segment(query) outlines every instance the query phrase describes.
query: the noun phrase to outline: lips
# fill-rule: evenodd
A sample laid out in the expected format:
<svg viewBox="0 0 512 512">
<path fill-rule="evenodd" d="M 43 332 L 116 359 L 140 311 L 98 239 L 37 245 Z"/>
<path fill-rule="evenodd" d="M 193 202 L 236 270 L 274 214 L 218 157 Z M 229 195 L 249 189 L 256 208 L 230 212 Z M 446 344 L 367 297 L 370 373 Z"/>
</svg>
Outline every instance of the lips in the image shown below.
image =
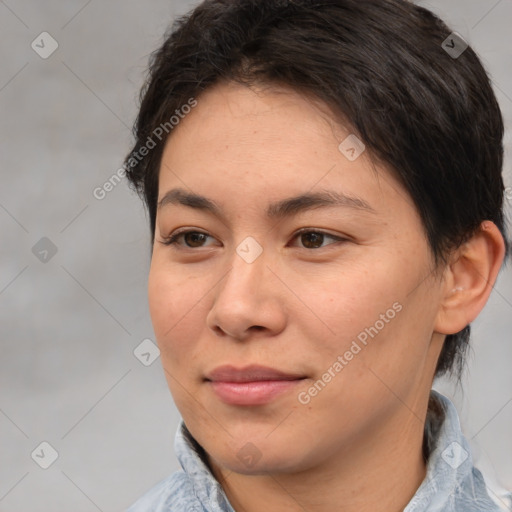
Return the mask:
<svg viewBox="0 0 512 512">
<path fill-rule="evenodd" d="M 290 381 L 304 378 L 306 376 L 292 373 L 288 373 L 275 369 L 267 367 L 255 365 L 248 366 L 242 369 L 238 369 L 232 366 L 227 365 L 218 367 L 207 375 L 206 380 L 217 382 L 235 382 L 239 383 L 246 382 L 271 381 Z"/>
<path fill-rule="evenodd" d="M 271 402 L 280 395 L 293 389 L 306 377 L 300 374 L 290 373 L 267 367 L 253 365 L 238 369 L 232 366 L 222 366 L 215 369 L 207 375 L 205 380 L 219 399 L 227 404 L 243 406 L 262 405 Z"/>
</svg>

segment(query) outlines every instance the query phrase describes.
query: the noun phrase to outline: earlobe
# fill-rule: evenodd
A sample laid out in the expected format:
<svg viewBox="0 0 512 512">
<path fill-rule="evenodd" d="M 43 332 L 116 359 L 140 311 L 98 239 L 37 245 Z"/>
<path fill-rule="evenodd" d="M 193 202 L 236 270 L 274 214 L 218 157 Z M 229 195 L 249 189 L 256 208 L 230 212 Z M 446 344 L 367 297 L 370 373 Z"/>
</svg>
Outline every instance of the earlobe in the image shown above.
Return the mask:
<svg viewBox="0 0 512 512">
<path fill-rule="evenodd" d="M 503 262 L 505 251 L 505 244 L 502 236 L 496 225 L 490 221 L 484 221 L 474 236 L 455 251 L 445 271 L 444 281 L 444 290 L 436 321 L 435 331 L 444 334 L 454 334 L 460 331 L 477 317 L 487 302 Z"/>
</svg>

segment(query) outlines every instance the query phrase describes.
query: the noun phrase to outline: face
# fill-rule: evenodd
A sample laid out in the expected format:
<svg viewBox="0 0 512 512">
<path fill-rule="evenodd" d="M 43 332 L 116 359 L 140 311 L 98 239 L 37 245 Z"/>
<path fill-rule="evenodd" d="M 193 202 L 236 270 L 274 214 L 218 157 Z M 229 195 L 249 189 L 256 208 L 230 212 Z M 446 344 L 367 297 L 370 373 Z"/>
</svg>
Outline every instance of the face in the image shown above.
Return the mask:
<svg viewBox="0 0 512 512">
<path fill-rule="evenodd" d="M 441 296 L 441 285 L 432 273 L 433 263 L 421 221 L 409 196 L 385 167 L 373 164 L 367 152 L 342 144 L 352 131 L 335 123 L 324 107 L 288 90 L 255 90 L 232 84 L 219 84 L 199 97 L 197 107 L 176 127 L 166 144 L 159 176 L 159 205 L 148 289 L 151 316 L 169 388 L 188 429 L 217 465 L 244 474 L 308 470 L 342 455 L 379 433 L 380 438 L 394 435 L 406 424 L 422 429 L 420 404 L 427 398 L 442 337 L 434 332 Z M 186 195 L 202 196 L 210 202 L 187 199 Z M 307 194 L 314 198 L 290 200 Z"/>
</svg>

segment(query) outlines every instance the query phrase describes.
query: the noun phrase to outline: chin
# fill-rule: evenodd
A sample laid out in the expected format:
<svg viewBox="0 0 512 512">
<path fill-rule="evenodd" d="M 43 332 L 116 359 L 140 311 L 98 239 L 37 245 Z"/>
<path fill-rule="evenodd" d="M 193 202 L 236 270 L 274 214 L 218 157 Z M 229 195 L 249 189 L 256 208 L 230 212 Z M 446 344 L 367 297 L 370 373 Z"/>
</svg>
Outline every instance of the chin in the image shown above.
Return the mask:
<svg viewBox="0 0 512 512">
<path fill-rule="evenodd" d="M 235 446 L 229 446 L 226 451 L 219 452 L 218 450 L 209 451 L 209 460 L 213 460 L 216 465 L 233 472 L 246 475 L 258 475 L 288 473 L 296 472 L 305 469 L 305 461 L 306 455 L 297 452 L 297 449 L 290 449 L 267 441 L 265 445 L 253 443 L 249 441 Z"/>
</svg>

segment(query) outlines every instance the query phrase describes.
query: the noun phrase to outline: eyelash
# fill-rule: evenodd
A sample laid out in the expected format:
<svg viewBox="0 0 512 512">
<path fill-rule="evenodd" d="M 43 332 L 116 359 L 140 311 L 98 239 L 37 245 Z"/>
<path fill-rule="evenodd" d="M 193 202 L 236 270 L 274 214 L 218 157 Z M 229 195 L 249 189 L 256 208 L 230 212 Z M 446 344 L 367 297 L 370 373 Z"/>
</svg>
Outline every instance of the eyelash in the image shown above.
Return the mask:
<svg viewBox="0 0 512 512">
<path fill-rule="evenodd" d="M 185 230 L 181 231 L 178 231 L 168 237 L 163 239 L 161 243 L 166 246 L 179 245 L 177 242 L 180 237 L 191 233 L 204 235 L 210 237 L 207 233 L 195 230 Z M 340 237 L 333 235 L 321 230 L 316 230 L 308 228 L 303 228 L 297 232 L 293 235 L 292 240 L 298 237 L 303 234 L 318 234 L 323 235 L 336 241 L 337 242 L 345 242 L 348 240 L 346 238 Z M 314 251 L 317 251 L 326 247 L 322 247 L 311 249 L 304 247 L 303 249 Z M 202 247 L 186 247 L 185 245 L 185 250 L 190 250 L 199 249 Z M 333 245 L 332 243 L 327 245 Z"/>
</svg>

